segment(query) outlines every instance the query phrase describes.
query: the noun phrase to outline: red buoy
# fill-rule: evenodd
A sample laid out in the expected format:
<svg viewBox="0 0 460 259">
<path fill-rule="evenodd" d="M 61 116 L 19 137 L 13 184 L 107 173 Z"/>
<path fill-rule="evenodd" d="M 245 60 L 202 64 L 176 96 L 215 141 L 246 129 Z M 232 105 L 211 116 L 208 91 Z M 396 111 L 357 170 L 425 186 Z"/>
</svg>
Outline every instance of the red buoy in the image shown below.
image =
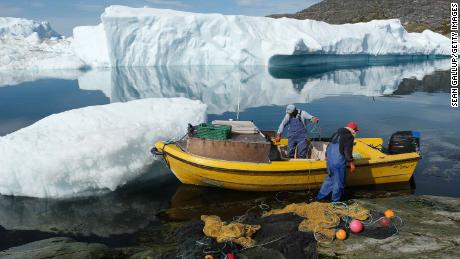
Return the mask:
<svg viewBox="0 0 460 259">
<path fill-rule="evenodd" d="M 358 233 L 362 231 L 363 230 L 363 226 L 362 222 L 356 219 L 353 219 L 350 223 L 349 227 L 350 227 L 351 232 L 356 233 Z"/>
<path fill-rule="evenodd" d="M 379 220 L 379 224 L 382 226 L 388 227 L 390 224 L 391 223 L 389 218 L 385 217 L 383 217 Z"/>
</svg>

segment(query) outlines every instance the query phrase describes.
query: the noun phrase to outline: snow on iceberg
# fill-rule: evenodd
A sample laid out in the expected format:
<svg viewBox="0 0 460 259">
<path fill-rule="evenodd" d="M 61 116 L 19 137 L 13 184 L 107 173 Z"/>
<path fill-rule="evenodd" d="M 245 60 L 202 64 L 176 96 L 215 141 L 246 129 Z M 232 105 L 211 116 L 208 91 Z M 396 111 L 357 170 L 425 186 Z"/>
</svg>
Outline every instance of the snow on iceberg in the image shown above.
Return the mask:
<svg viewBox="0 0 460 259">
<path fill-rule="evenodd" d="M 286 18 L 276 19 L 264 17 L 255 17 L 213 14 L 201 14 L 150 8 L 134 8 L 122 6 L 109 6 L 101 16 L 107 42 L 99 42 L 97 49 L 107 46 L 111 66 L 146 66 L 169 65 L 269 65 L 270 58 L 277 55 L 293 55 L 313 53 L 327 54 L 406 55 L 450 55 L 449 39 L 439 34 L 428 31 L 421 33 L 408 33 L 398 20 L 376 20 L 365 23 L 334 25 L 312 20 L 299 20 Z M 97 59 L 106 60 L 106 53 L 101 51 Z M 103 30 L 86 27 L 87 30 L 100 32 Z M 90 58 L 86 63 L 94 63 L 94 58 Z M 79 53 L 93 50 L 86 48 Z M 76 34 L 76 41 L 82 41 Z"/>
<path fill-rule="evenodd" d="M 88 107 L 64 112 L 47 117 L 30 126 L 0 138 L 0 194 L 9 195 L 44 197 L 54 197 L 77 196 L 89 190 L 114 189 L 141 174 L 143 169 L 152 162 L 149 150 L 155 141 L 180 136 L 186 132 L 187 123 L 198 124 L 206 119 L 206 106 L 200 102 L 183 98 L 159 99 L 138 100 L 130 102 Z"/>
</svg>

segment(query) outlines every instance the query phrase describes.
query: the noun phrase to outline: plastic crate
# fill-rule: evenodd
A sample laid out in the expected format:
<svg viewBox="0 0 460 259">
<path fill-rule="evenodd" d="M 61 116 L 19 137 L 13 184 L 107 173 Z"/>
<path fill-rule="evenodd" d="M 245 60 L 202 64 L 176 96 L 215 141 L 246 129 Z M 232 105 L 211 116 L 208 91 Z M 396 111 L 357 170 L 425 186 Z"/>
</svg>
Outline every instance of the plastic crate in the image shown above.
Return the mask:
<svg viewBox="0 0 460 259">
<path fill-rule="evenodd" d="M 196 137 L 204 139 L 221 140 L 231 139 L 231 131 L 232 127 L 228 125 L 209 125 L 205 123 L 193 127 L 196 131 Z"/>
</svg>

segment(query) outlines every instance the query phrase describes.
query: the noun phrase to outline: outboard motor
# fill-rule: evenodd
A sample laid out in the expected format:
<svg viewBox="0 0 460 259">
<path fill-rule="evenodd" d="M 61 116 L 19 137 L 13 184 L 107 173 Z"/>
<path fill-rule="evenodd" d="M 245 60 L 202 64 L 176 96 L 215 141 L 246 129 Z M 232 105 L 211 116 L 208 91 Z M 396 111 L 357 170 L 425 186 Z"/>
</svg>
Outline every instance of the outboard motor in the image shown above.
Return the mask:
<svg viewBox="0 0 460 259">
<path fill-rule="evenodd" d="M 415 152 L 419 152 L 420 148 L 420 136 L 421 136 L 420 132 L 416 131 L 399 131 L 391 135 L 388 150 L 389 154 L 399 154 Z"/>
</svg>

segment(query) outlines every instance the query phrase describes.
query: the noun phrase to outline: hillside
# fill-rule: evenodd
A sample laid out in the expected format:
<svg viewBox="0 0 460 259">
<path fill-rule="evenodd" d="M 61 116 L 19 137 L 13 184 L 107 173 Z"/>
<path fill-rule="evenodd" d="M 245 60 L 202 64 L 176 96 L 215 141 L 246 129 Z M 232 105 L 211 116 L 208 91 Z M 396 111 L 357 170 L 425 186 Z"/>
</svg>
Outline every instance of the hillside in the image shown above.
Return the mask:
<svg viewBox="0 0 460 259">
<path fill-rule="evenodd" d="M 377 19 L 390 19 L 395 18 L 400 19 L 407 31 L 412 32 L 421 32 L 427 29 L 446 35 L 450 34 L 450 1 L 446 0 L 325 0 L 301 11 L 293 14 L 278 14 L 270 15 L 270 17 L 277 18 L 286 17 L 298 19 L 310 19 L 323 21 L 334 24 L 365 22 Z"/>
</svg>

